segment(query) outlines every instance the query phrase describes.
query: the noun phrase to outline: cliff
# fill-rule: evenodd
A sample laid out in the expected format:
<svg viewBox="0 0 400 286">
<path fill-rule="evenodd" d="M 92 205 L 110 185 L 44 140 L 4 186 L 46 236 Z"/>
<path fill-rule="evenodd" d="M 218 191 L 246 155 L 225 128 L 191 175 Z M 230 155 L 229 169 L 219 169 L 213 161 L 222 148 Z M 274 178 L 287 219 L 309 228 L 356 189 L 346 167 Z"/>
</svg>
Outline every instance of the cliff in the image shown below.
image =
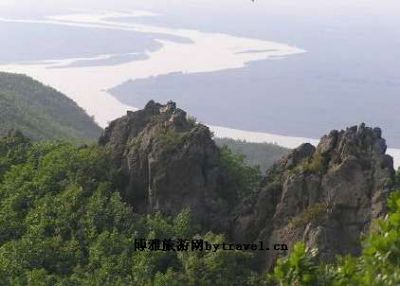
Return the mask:
<svg viewBox="0 0 400 286">
<path fill-rule="evenodd" d="M 223 192 L 226 176 L 219 166 L 219 150 L 212 139 L 208 128 L 187 117 L 186 113 L 180 109 L 173 102 L 163 105 L 150 101 L 143 110 L 135 112 L 128 112 L 126 116 L 112 122 L 105 131 L 99 142 L 109 148 L 113 158 L 127 178 L 126 188 L 123 192 L 123 196 L 133 207 L 136 212 L 143 213 L 151 213 L 159 211 L 168 215 L 175 215 L 184 208 L 190 208 L 196 222 L 202 225 L 206 225 L 211 229 L 220 231 L 227 228 L 229 215 L 227 206 L 228 202 L 223 196 Z"/>
<path fill-rule="evenodd" d="M 317 247 L 320 260 L 331 261 L 338 254 L 360 254 L 360 236 L 368 231 L 373 220 L 386 214 L 386 199 L 394 184 L 394 172 L 392 158 L 386 154 L 386 143 L 379 128 L 369 128 L 363 124 L 339 131 L 335 130 L 323 137 L 317 147 L 307 144 L 303 144 L 276 163 L 267 172 L 259 186 L 239 201 L 233 199 L 241 187 L 235 184 L 232 175 L 220 161 L 221 150 L 217 147 L 208 128 L 191 119 L 172 102 L 163 105 L 150 101 L 142 111 L 128 112 L 126 116 L 112 122 L 100 139 L 100 143 L 109 149 L 115 162 L 126 177 L 126 186 L 122 192 L 124 199 L 139 213 L 153 213 L 159 211 L 168 215 L 174 215 L 185 208 L 190 208 L 194 218 L 205 232 L 211 230 L 225 233 L 229 239 L 238 242 L 262 241 L 271 247 L 276 243 L 288 244 L 289 248 L 296 242 L 302 240 L 310 247 Z M 263 268 L 271 269 L 280 253 L 271 251 L 258 253 Z"/>
<path fill-rule="evenodd" d="M 330 261 L 338 254 L 361 254 L 360 236 L 368 231 L 372 221 L 386 213 L 386 200 L 394 182 L 393 158 L 385 154 L 386 145 L 379 128 L 369 128 L 362 124 L 340 131 L 332 131 L 322 138 L 317 148 L 309 144 L 303 144 L 273 166 L 268 172 L 263 184 L 254 199 L 243 203 L 237 216 L 234 221 L 233 236 L 235 240 L 262 241 L 271 246 L 276 243 L 286 243 L 291 247 L 295 242 L 303 240 L 307 246 L 318 249 L 319 258 L 324 261 Z M 267 268 L 271 268 L 277 257 L 277 253 L 270 252 L 262 258 Z"/>
</svg>

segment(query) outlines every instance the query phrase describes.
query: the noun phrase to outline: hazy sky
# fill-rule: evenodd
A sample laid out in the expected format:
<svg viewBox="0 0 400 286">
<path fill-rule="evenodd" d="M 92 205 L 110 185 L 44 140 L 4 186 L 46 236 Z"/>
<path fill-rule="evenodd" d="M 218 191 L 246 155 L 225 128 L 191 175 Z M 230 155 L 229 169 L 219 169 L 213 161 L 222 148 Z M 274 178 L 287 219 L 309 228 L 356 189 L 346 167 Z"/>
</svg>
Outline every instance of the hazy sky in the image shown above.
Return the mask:
<svg viewBox="0 0 400 286">
<path fill-rule="evenodd" d="M 244 9 L 244 12 L 255 10 L 264 9 L 281 13 L 286 13 L 304 15 L 333 15 L 349 12 L 356 14 L 370 13 L 373 15 L 396 15 L 400 16 L 400 1 L 396 0 L 294 0 L 256 0 L 254 3 L 249 0 L 83 0 L 10 0 L 0 0 L 0 12 L 17 13 L 23 14 L 47 11 L 54 11 L 70 9 L 127 9 L 138 8 L 165 11 L 172 9 L 180 9 L 188 11 L 195 9 L 209 9 L 210 11 L 225 10 L 228 12 L 237 9 Z"/>
</svg>

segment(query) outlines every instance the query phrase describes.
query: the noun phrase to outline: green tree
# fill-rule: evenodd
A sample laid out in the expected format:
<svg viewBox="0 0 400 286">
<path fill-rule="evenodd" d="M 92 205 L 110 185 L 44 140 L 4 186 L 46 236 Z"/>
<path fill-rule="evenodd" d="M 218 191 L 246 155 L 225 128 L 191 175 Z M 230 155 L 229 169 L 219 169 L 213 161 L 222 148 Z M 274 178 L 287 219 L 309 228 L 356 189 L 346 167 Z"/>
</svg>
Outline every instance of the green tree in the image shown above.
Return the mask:
<svg viewBox="0 0 400 286">
<path fill-rule="evenodd" d="M 196 251 L 181 252 L 149 251 L 138 251 L 135 247 L 135 240 L 142 238 L 148 239 L 178 238 L 189 239 L 196 236 L 197 229 L 192 223 L 190 210 L 184 210 L 175 217 L 167 217 L 159 213 L 152 215 L 139 215 L 134 213 L 131 207 L 122 201 L 119 191 L 120 187 L 119 173 L 110 163 L 109 155 L 103 148 L 94 146 L 78 148 L 70 144 L 61 142 L 45 143 L 32 143 L 16 134 L 15 138 L 0 139 L 0 154 L 1 162 L 6 162 L 0 183 L 0 277 L 1 285 L 125 285 L 211 285 L 246 285 L 247 281 L 254 273 L 249 269 L 251 254 L 239 251 L 200 252 Z M 209 233 L 202 238 L 212 242 L 223 242 L 222 236 Z"/>
<path fill-rule="evenodd" d="M 259 167 L 252 167 L 246 164 L 244 155 L 234 153 L 226 146 L 220 147 L 220 154 L 219 158 L 220 166 L 225 169 L 229 176 L 230 180 L 225 188 L 224 193 L 224 197 L 233 204 L 238 202 L 241 198 L 249 196 L 258 186 L 261 180 L 261 173 Z"/>
</svg>

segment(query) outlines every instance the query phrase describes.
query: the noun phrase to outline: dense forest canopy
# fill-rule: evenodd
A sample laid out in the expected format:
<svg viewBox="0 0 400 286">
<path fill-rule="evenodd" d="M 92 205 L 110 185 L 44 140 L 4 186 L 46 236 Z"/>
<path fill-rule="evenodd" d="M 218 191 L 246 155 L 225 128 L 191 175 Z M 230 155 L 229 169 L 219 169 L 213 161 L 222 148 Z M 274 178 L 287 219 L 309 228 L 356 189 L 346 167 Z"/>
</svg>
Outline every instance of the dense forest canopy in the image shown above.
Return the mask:
<svg viewBox="0 0 400 286">
<path fill-rule="evenodd" d="M 176 237 L 189 238 L 197 236 L 199 229 L 192 225 L 190 219 L 190 211 L 186 210 L 174 218 L 164 217 L 159 214 L 148 216 L 137 215 L 129 206 L 122 201 L 119 192 L 120 176 L 110 163 L 107 153 L 104 149 L 95 146 L 79 148 L 67 143 L 34 143 L 18 133 L 0 140 L 0 280 L 3 285 L 211 285 L 246 285 L 254 274 L 250 267 L 251 254 L 238 251 L 207 253 L 198 251 L 181 253 L 163 252 L 134 251 L 135 239 L 168 238 Z M 203 235 L 209 242 L 223 242 L 223 236 L 207 233 Z"/>
<path fill-rule="evenodd" d="M 334 286 L 349 285 L 400 285 L 400 193 L 393 191 L 400 188 L 400 174 L 398 170 L 388 205 L 389 211 L 386 216 L 374 221 L 363 239 L 363 248 L 360 256 L 339 256 L 329 263 L 319 261 L 319 249 L 311 249 L 301 242 L 292 247 L 287 257 L 281 257 L 270 272 L 264 272 L 257 253 L 243 249 L 207 251 L 190 250 L 182 252 L 172 251 L 150 251 L 138 248 L 139 240 L 153 241 L 157 239 L 202 239 L 211 243 L 229 242 L 229 237 L 208 231 L 207 226 L 196 224 L 190 209 L 183 209 L 177 215 L 169 216 L 162 213 L 140 214 L 124 200 L 123 192 L 127 179 L 113 159 L 107 146 L 85 145 L 78 147 L 76 142 L 95 141 L 102 130 L 75 103 L 56 91 L 24 76 L 0 73 L 0 285 L 88 285 L 201 286 L 324 285 Z M 287 149 L 272 144 L 255 144 L 227 139 L 216 139 L 218 158 L 216 163 L 229 180 L 222 193 L 232 200 L 228 204 L 234 209 L 242 202 L 253 196 L 265 178 L 264 172 L 275 160 L 288 153 Z M 163 151 L 180 149 L 183 134 L 171 131 L 162 135 Z M 315 156 L 300 165 L 308 176 L 325 166 L 321 156 Z M 285 159 L 290 163 L 303 153 L 296 151 Z M 287 171 L 289 177 L 300 170 L 296 169 Z M 275 188 L 277 178 L 269 176 Z M 316 212 L 308 212 L 311 217 Z"/>
<path fill-rule="evenodd" d="M 375 224 L 375 230 L 365 239 L 362 257 L 342 257 L 332 264 L 318 264 L 316 251 L 307 250 L 301 243 L 296 246 L 289 257 L 279 260 L 275 270 L 270 274 L 255 272 L 253 253 L 244 251 L 189 252 L 137 251 L 134 239 L 143 239 L 180 237 L 185 238 L 200 237 L 212 242 L 224 242 L 224 236 L 211 233 L 205 233 L 191 222 L 190 210 L 185 210 L 175 217 L 166 217 L 160 214 L 150 215 L 139 215 L 120 198 L 119 189 L 122 182 L 120 174 L 111 164 L 106 149 L 97 146 L 76 147 L 68 143 L 34 143 L 18 132 L 0 139 L 0 279 L 3 285 L 197 285 L 272 285 L 276 283 L 280 285 L 397 285 L 400 281 L 400 254 L 398 248 L 400 244 L 400 195 L 394 192 L 390 200 L 390 215 Z M 233 169 L 239 168 L 240 160 L 231 160 L 233 155 L 229 152 L 229 160 L 225 160 L 225 164 L 234 164 Z"/>
</svg>

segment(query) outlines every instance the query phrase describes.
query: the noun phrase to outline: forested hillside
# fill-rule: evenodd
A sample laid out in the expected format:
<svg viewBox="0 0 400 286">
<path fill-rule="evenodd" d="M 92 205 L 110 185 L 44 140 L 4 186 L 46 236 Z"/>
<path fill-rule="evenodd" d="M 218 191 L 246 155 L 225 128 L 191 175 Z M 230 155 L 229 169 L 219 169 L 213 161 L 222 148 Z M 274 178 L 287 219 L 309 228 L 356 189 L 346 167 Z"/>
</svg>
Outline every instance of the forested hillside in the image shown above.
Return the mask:
<svg viewBox="0 0 400 286">
<path fill-rule="evenodd" d="M 110 123 L 96 144 L 79 146 L 63 140 L 49 141 L 31 140 L 17 130 L 0 139 L 0 285 L 102 285 L 187 286 L 344 285 L 398 285 L 400 281 L 400 239 L 400 195 L 393 191 L 399 186 L 400 176 L 394 173 L 392 158 L 386 154 L 386 143 L 379 128 L 370 128 L 363 124 L 338 131 L 334 130 L 322 138 L 318 146 L 304 144 L 292 150 L 262 176 L 259 168 L 246 165 L 243 155 L 237 155 L 226 146 L 217 147 L 209 128 L 193 120 L 172 101 L 164 105 L 150 101 L 143 110 L 132 112 Z M 271 154 L 262 149 L 253 159 Z M 229 142 L 243 147 L 244 142 Z M 260 242 L 267 247 L 260 251 Z M 285 247 L 276 250 L 276 245 Z"/>
<path fill-rule="evenodd" d="M 219 147 L 226 146 L 235 153 L 243 155 L 246 163 L 251 166 L 259 166 L 262 173 L 263 173 L 277 161 L 290 152 L 291 150 L 278 145 L 269 143 L 253 143 L 241 140 L 235 140 L 227 138 L 214 138 L 214 140 Z"/>
<path fill-rule="evenodd" d="M 63 139 L 78 142 L 95 141 L 101 133 L 101 128 L 79 107 L 71 100 L 51 87 L 46 86 L 24 75 L 12 74 L 0 72 L 0 135 L 4 135 L 11 129 L 17 129 L 23 132 L 27 136 L 35 140 L 46 139 Z"/>
<path fill-rule="evenodd" d="M 194 223 L 190 210 L 185 209 L 173 217 L 157 213 L 143 215 L 136 212 L 121 196 L 125 178 L 114 165 L 107 149 L 99 146 L 79 147 L 64 142 L 50 143 L 33 142 L 17 132 L 0 139 L 0 277 L 1 285 L 40 285 L 44 286 L 63 285 L 88 285 L 123 286 L 132 285 L 155 286 L 215 286 L 316 285 L 334 286 L 339 285 L 398 285 L 400 281 L 400 254 L 398 246 L 400 242 L 400 195 L 394 192 L 389 202 L 389 215 L 375 223 L 372 232 L 364 239 L 362 256 L 358 257 L 351 256 L 339 257 L 331 263 L 320 263 L 317 249 L 313 250 L 300 243 L 293 247 L 290 257 L 278 260 L 277 266 L 269 274 L 259 269 L 259 261 L 256 257 L 257 253 L 242 249 L 208 251 L 193 248 L 189 245 L 188 250 L 171 251 L 168 239 L 191 239 L 223 244 L 229 238 L 210 232 Z M 240 160 L 227 160 L 225 165 L 236 171 Z M 138 243 L 144 238 L 148 244 Z M 162 241 L 158 246 L 155 242 L 158 238 Z"/>
<path fill-rule="evenodd" d="M 197 286 L 218 285 L 251 285 L 255 272 L 250 269 L 252 254 L 239 251 L 219 251 L 215 252 L 195 251 L 181 251 L 140 249 L 136 243 L 141 239 L 178 239 L 203 238 L 212 243 L 223 243 L 223 236 L 204 232 L 203 237 L 198 236 L 199 230 L 191 220 L 190 211 L 184 210 L 174 217 L 159 214 L 147 215 L 139 215 L 121 199 L 120 193 L 122 180 L 120 174 L 110 162 L 109 156 L 104 148 L 95 146 L 79 148 L 67 143 L 33 143 L 19 133 L 0 139 L 0 285 L 84 285 L 125 286 L 130 285 L 157 286 L 166 285 L 170 286 L 189 285 Z"/>
</svg>

